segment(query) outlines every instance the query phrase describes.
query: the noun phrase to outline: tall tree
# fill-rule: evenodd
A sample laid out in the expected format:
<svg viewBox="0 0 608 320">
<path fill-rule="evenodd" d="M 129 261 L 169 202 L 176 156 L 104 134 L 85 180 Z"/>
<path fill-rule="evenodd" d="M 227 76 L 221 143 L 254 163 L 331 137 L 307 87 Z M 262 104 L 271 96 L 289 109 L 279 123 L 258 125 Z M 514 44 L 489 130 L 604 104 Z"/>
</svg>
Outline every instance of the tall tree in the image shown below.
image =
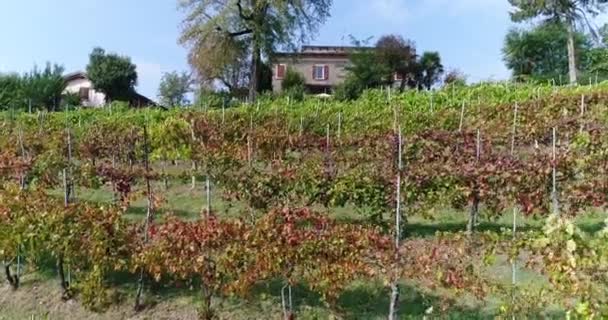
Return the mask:
<svg viewBox="0 0 608 320">
<path fill-rule="evenodd" d="M 383 76 L 388 84 L 392 84 L 394 80 L 393 76 L 396 72 L 401 78 L 400 91 L 404 90 L 408 80 L 414 77 L 417 68 L 416 61 L 416 49 L 414 43 L 408 40 L 405 40 L 402 36 L 394 35 L 385 35 L 380 38 L 376 44 L 376 53 L 378 57 L 386 67 L 387 74 Z"/>
<path fill-rule="evenodd" d="M 571 85 L 577 83 L 577 71 L 575 45 L 575 30 L 577 27 L 587 27 L 593 34 L 597 34 L 589 19 L 589 16 L 594 17 L 605 10 L 608 0 L 509 0 L 509 3 L 516 9 L 510 13 L 512 20 L 516 22 L 527 21 L 534 19 L 541 19 L 545 21 L 557 22 L 566 26 L 568 38 L 567 44 L 568 56 L 569 77 Z"/>
<path fill-rule="evenodd" d="M 179 6 L 187 12 L 180 41 L 190 47 L 190 56 L 202 56 L 197 51 L 205 48 L 207 55 L 217 59 L 216 65 L 220 70 L 234 62 L 245 52 L 250 56 L 250 70 L 249 95 L 251 101 L 255 100 L 259 87 L 262 70 L 263 57 L 271 55 L 276 48 L 283 46 L 294 46 L 296 42 L 301 42 L 307 39 L 317 31 L 318 26 L 329 17 L 332 0 L 299 0 L 295 1 L 281 0 L 179 0 Z"/>
<path fill-rule="evenodd" d="M 245 41 L 225 36 L 218 32 L 209 35 L 204 39 L 197 39 L 192 42 L 189 55 L 189 63 L 195 71 L 199 82 L 205 86 L 213 87 L 214 82 L 218 82 L 232 93 L 239 91 L 243 88 L 248 88 L 250 83 L 251 58 Z"/>
<path fill-rule="evenodd" d="M 506 64 L 507 68 L 511 70 L 514 78 L 524 80 L 529 78 L 544 81 L 550 79 L 557 79 L 569 72 L 568 52 L 567 48 L 568 38 L 567 28 L 560 23 L 543 23 L 531 29 L 513 29 L 509 31 L 505 38 L 503 50 L 503 58 Z M 588 58 L 591 43 L 585 34 L 576 31 L 574 35 L 574 45 L 577 59 L 578 71 L 588 71 Z"/>
<path fill-rule="evenodd" d="M 9 109 L 20 105 L 26 103 L 22 88 L 22 79 L 20 75 L 15 73 L 5 74 L 0 73 L 0 110 Z"/>
<path fill-rule="evenodd" d="M 50 111 L 55 111 L 60 105 L 62 94 L 65 88 L 66 84 L 63 76 L 64 68 L 59 65 L 47 62 L 45 68 L 41 70 L 37 67 L 28 73 L 24 74 L 22 79 L 23 93 L 24 97 L 36 107 L 43 107 Z"/>
<path fill-rule="evenodd" d="M 440 54 L 437 52 L 424 52 L 417 61 L 418 69 L 419 80 L 417 82 L 420 84 L 418 85 L 430 90 L 433 85 L 440 81 L 442 76 L 444 72 L 444 67 L 442 64 Z"/>
<path fill-rule="evenodd" d="M 354 51 L 350 54 L 350 63 L 346 68 L 348 75 L 347 82 L 354 85 L 355 84 L 362 89 L 378 87 L 387 83 L 387 77 L 391 72 L 390 68 L 382 61 L 373 49 L 367 48 L 361 48 Z"/>
<path fill-rule="evenodd" d="M 93 85 L 96 89 L 104 93 L 109 101 L 120 100 L 128 101 L 134 96 L 134 88 L 137 82 L 137 78 L 136 65 L 132 63 L 130 57 L 122 56 L 112 53 L 106 53 L 104 49 L 100 48 L 95 48 L 90 55 L 90 60 L 87 66 L 87 74 Z"/>
<path fill-rule="evenodd" d="M 446 72 L 446 73 L 443 80 L 444 84 L 444 86 L 465 86 L 467 81 L 467 76 L 461 71 L 457 69 L 453 69 Z"/>
<path fill-rule="evenodd" d="M 175 71 L 163 74 L 159 88 L 158 96 L 162 104 L 170 107 L 182 105 L 188 103 L 186 97 L 187 93 L 191 92 L 191 88 L 192 82 L 190 74 L 185 72 L 179 73 Z"/>
</svg>

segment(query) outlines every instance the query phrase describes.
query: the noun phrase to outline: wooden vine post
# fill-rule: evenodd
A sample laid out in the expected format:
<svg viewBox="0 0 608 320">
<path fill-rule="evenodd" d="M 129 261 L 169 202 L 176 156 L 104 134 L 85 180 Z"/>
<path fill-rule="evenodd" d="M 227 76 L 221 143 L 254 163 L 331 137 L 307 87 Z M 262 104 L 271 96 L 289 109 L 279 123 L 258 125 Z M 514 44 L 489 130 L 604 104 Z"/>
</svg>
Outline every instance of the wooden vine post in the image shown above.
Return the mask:
<svg viewBox="0 0 608 320">
<path fill-rule="evenodd" d="M 152 188 L 150 180 L 149 150 L 148 141 L 148 137 L 147 124 L 143 127 L 144 133 L 144 157 L 145 177 L 147 197 L 147 209 L 146 218 L 144 224 L 144 234 L 143 236 L 144 244 L 148 243 L 149 239 L 149 230 L 150 226 L 153 221 L 154 217 L 154 201 L 152 192 Z M 145 276 L 144 268 L 140 268 L 137 291 L 135 301 L 135 311 L 140 311 L 143 307 L 141 300 L 143 294 L 144 284 L 144 274 Z"/>
<path fill-rule="evenodd" d="M 205 190 L 206 194 L 206 205 L 205 212 L 206 218 L 209 218 L 211 214 L 211 198 L 210 181 L 209 174 L 207 174 L 206 177 L 206 186 Z"/>
<path fill-rule="evenodd" d="M 225 100 L 223 100 L 222 105 L 222 126 L 224 125 L 225 121 L 225 107 L 226 109 L 225 103 L 226 105 Z"/>
<path fill-rule="evenodd" d="M 479 204 L 480 200 L 479 187 L 478 182 L 475 180 L 473 183 L 472 200 L 467 228 L 467 232 L 470 236 L 474 231 L 476 224 L 477 226 L 479 211 Z M 477 129 L 476 148 L 476 154 L 475 161 L 477 167 L 480 161 L 481 151 L 481 133 L 479 129 Z"/>
<path fill-rule="evenodd" d="M 20 149 L 21 154 L 20 155 L 21 159 L 25 164 L 26 158 L 26 153 L 23 140 L 23 135 L 24 135 L 22 127 L 19 124 L 18 134 L 18 138 Z M 22 169 L 19 174 L 19 180 L 20 190 L 22 191 L 26 189 L 26 177 Z"/>
<path fill-rule="evenodd" d="M 192 159 L 191 164 L 191 168 L 192 172 L 191 177 L 191 188 L 192 190 L 196 189 L 196 171 L 198 170 L 198 166 L 196 160 Z M 195 133 L 194 127 L 195 123 L 193 118 L 190 122 L 191 138 L 191 140 L 192 144 L 190 153 L 192 157 L 197 140 Z"/>
<path fill-rule="evenodd" d="M 254 131 L 253 118 L 253 114 L 250 115 L 249 132 L 247 136 L 247 158 L 248 164 L 251 168 L 252 165 L 253 159 L 253 139 Z"/>
<path fill-rule="evenodd" d="M 73 182 L 72 159 L 72 145 L 71 132 L 67 116 L 66 115 L 67 157 L 67 166 L 62 171 L 62 176 L 64 192 L 64 206 L 67 211 L 73 199 L 73 192 L 74 186 Z M 57 269 L 60 282 L 60 286 L 62 290 L 62 300 L 70 300 L 72 295 L 70 290 L 71 282 L 71 273 L 68 264 L 68 276 L 66 279 L 65 266 L 65 262 L 63 253 L 58 253 L 56 264 Z"/>
<path fill-rule="evenodd" d="M 3 261 L 3 264 L 6 277 L 9 283 L 14 290 L 18 289 L 20 284 L 20 280 L 22 268 L 21 267 L 21 244 L 17 244 L 16 257 L 10 261 Z M 21 151 L 20 157 L 24 162 L 26 158 L 25 154 L 25 150 L 23 142 L 23 131 L 21 125 L 19 125 L 18 132 L 18 138 Z M 23 172 L 20 172 L 19 175 L 20 191 L 24 191 L 26 187 L 25 181 L 25 176 Z M 15 259 L 16 261 L 16 267 L 15 274 L 12 274 L 11 267 Z"/>
<path fill-rule="evenodd" d="M 557 130 L 554 126 L 552 133 L 552 191 L 551 195 L 552 201 L 552 214 L 557 215 L 559 214 L 559 205 L 557 189 L 557 152 L 556 150 Z"/>
<path fill-rule="evenodd" d="M 463 101 L 462 103 L 460 116 L 459 127 L 459 132 L 462 132 L 463 128 L 464 121 L 465 107 L 465 102 Z"/>
<path fill-rule="evenodd" d="M 580 132 L 581 134 L 584 130 L 585 125 L 584 124 L 584 117 L 586 109 L 585 102 L 585 96 L 583 95 L 581 96 L 580 111 Z"/>
<path fill-rule="evenodd" d="M 330 146 L 330 124 L 327 124 L 326 129 L 326 151 L 329 156 Z"/>
<path fill-rule="evenodd" d="M 294 319 L 293 305 L 292 296 L 292 286 L 288 284 L 282 287 L 281 292 L 281 299 L 283 315 L 283 320 L 290 320 Z"/>
<path fill-rule="evenodd" d="M 511 148 L 510 152 L 511 156 L 514 156 L 515 148 L 516 135 L 516 131 L 518 112 L 518 104 L 515 104 L 514 111 L 514 116 L 512 130 L 511 144 Z"/>
<path fill-rule="evenodd" d="M 513 257 L 511 263 L 511 269 L 512 273 L 511 282 L 512 287 L 511 292 L 511 305 L 512 319 L 515 320 L 515 311 L 514 313 L 515 299 L 516 286 L 517 278 L 517 257 Z M 515 156 L 515 147 L 517 128 L 518 104 L 515 104 L 514 111 L 514 115 L 512 128 L 511 147 L 510 155 L 513 157 Z M 513 208 L 512 217 L 512 235 L 513 245 L 515 245 L 517 229 L 517 220 L 518 208 L 516 203 Z"/>
<path fill-rule="evenodd" d="M 337 140 L 339 141 L 341 137 L 342 119 L 342 113 L 340 112 L 338 113 L 337 128 Z"/>
<path fill-rule="evenodd" d="M 398 269 L 400 257 L 399 250 L 402 237 L 401 223 L 401 178 L 403 169 L 402 156 L 402 131 L 400 125 L 398 128 L 398 148 L 397 161 L 396 188 L 396 198 L 395 221 L 394 239 L 395 243 L 395 262 Z M 392 280 L 389 310 L 388 320 L 397 320 L 398 318 L 400 292 L 398 272 L 397 273 Z"/>
</svg>

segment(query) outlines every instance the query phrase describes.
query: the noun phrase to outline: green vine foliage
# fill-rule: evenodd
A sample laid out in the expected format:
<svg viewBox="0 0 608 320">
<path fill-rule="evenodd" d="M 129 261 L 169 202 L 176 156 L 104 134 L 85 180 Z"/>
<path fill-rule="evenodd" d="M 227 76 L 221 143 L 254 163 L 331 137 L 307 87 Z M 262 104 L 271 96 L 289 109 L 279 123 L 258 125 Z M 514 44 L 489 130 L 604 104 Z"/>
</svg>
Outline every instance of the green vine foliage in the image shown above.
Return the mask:
<svg viewBox="0 0 608 320">
<path fill-rule="evenodd" d="M 0 114 L 0 256 L 12 272 L 17 257 L 33 265 L 48 256 L 73 274 L 69 290 L 92 309 L 101 311 L 110 305 L 115 297 L 108 281 L 113 272 L 143 270 L 149 278 L 167 285 L 199 284 L 204 307 L 201 313 L 205 319 L 216 315 L 210 300 L 231 295 L 247 296 L 257 282 L 278 279 L 289 285 L 302 284 L 319 293 L 334 308 L 341 292 L 355 279 L 393 281 L 404 278 L 428 288 L 466 292 L 481 300 L 492 293 L 507 297 L 500 311 L 505 315 L 540 312 L 539 301 L 555 303 L 578 318 L 600 318 L 608 314 L 604 284 L 608 249 L 605 231 L 586 234 L 567 220 L 587 210 L 607 206 L 608 143 L 606 107 L 607 86 L 559 88 L 504 84 L 485 84 L 466 88 L 449 87 L 435 92 L 409 92 L 389 98 L 386 92 L 370 91 L 354 102 L 303 100 L 288 106 L 272 100 L 225 110 L 80 110 L 57 114 Z M 141 188 L 142 182 L 190 176 L 209 178 L 224 198 L 246 204 L 240 219 L 210 217 L 197 221 L 183 221 L 171 216 L 152 223 L 145 242 L 141 225 L 123 217 L 135 195 L 147 195 Z M 466 210 L 478 206 L 488 218 L 499 218 L 515 206 L 524 215 L 549 217 L 544 231 L 519 232 L 514 239 L 507 231 L 470 234 L 459 232 L 438 234 L 434 237 L 404 239 L 396 249 L 390 238 L 398 201 L 406 218 L 437 218 L 443 208 Z M 552 293 L 508 286 L 483 276 L 484 268 L 505 256 L 547 276 Z M 103 206 L 84 203 L 65 204 L 44 191 L 63 187 L 62 170 L 69 172 L 71 183 L 92 188 L 111 187 L 116 196 L 114 204 Z M 363 223 L 342 223 L 322 214 L 337 207 L 352 208 Z M 176 162 L 175 170 L 157 170 L 157 162 Z M 550 216 L 554 195 L 558 199 L 560 217 Z M 402 141 L 402 169 L 398 168 L 400 128 Z M 154 205 L 159 204 L 162 194 L 149 195 Z M 551 194 L 554 167 L 557 191 Z M 147 158 L 152 161 L 152 170 L 146 170 Z M 557 139 L 553 142 L 552 129 L 557 129 Z"/>
</svg>

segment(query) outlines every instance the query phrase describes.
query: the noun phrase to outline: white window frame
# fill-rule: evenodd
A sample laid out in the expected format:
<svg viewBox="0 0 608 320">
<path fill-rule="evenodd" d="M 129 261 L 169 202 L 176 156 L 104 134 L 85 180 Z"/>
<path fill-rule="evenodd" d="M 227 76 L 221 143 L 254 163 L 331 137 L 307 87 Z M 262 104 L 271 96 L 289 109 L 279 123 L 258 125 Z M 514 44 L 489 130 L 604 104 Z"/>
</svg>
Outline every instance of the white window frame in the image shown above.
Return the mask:
<svg viewBox="0 0 608 320">
<path fill-rule="evenodd" d="M 280 64 L 276 64 L 275 77 L 275 78 L 280 80 L 284 79 L 285 75 L 287 71 L 287 65 L 283 63 L 278 63 Z M 285 69 L 284 70 L 283 76 L 279 76 L 279 69 L 281 66 Z"/>
<path fill-rule="evenodd" d="M 327 65 L 322 65 L 317 64 L 313 65 L 313 80 L 318 81 L 324 81 L 326 80 L 326 76 L 325 72 Z M 321 76 L 319 79 L 317 76 L 316 68 L 321 68 Z"/>
</svg>

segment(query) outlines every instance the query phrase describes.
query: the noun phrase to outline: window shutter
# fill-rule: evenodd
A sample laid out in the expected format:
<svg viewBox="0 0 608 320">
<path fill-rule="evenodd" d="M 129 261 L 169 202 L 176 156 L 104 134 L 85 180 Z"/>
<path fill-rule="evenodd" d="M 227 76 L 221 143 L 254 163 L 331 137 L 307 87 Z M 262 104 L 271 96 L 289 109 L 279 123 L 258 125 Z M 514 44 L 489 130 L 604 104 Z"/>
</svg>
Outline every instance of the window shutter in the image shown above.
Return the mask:
<svg viewBox="0 0 608 320">
<path fill-rule="evenodd" d="M 329 67 L 330 66 L 326 65 L 324 67 L 324 80 L 328 80 L 329 78 Z"/>
<path fill-rule="evenodd" d="M 313 80 L 317 80 L 316 77 L 315 71 L 316 67 L 314 64 L 312 67 L 312 78 Z"/>
<path fill-rule="evenodd" d="M 283 79 L 285 75 L 285 71 L 286 67 L 284 64 L 278 64 L 277 67 L 277 72 L 276 77 L 279 79 Z"/>
</svg>

